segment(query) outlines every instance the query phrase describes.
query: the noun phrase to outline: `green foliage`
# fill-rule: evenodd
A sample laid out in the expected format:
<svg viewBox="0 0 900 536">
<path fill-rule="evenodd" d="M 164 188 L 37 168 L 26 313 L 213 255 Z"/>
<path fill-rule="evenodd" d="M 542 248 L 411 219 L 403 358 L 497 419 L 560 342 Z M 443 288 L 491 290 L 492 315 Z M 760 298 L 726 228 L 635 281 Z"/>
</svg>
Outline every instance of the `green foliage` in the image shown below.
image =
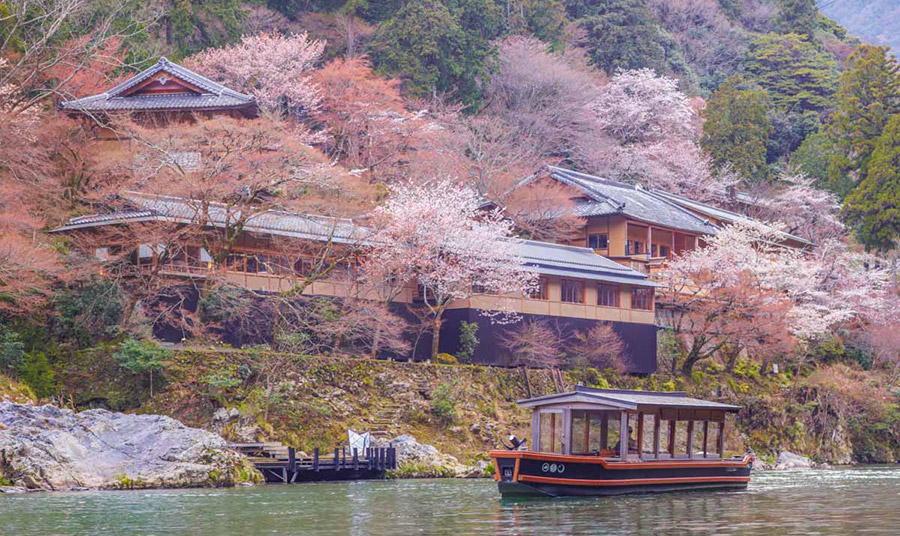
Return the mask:
<svg viewBox="0 0 900 536">
<path fill-rule="evenodd" d="M 170 0 L 171 4 L 165 20 L 167 35 L 171 36 L 171 43 L 182 57 L 192 54 L 208 47 L 218 47 L 235 42 L 239 39 L 244 28 L 244 22 L 249 12 L 242 0 Z"/>
<path fill-rule="evenodd" d="M 477 336 L 479 325 L 475 322 L 469 322 L 463 321 L 460 325 L 460 331 L 458 343 L 457 358 L 461 363 L 468 363 L 476 350 L 480 342 Z"/>
<path fill-rule="evenodd" d="M 113 354 L 114 359 L 124 368 L 135 374 L 140 374 L 146 372 L 163 370 L 165 366 L 164 360 L 171 357 L 171 352 L 151 340 L 137 340 L 129 338 L 118 345 L 118 349 Z"/>
<path fill-rule="evenodd" d="M 748 86 L 741 77 L 732 77 L 712 95 L 703 114 L 705 120 L 701 142 L 703 149 L 709 153 L 714 165 L 718 168 L 729 165 L 745 179 L 760 181 L 767 180 L 769 172 L 767 165 L 767 147 L 772 128 L 768 113 L 770 106 L 766 91 L 754 86 Z"/>
<path fill-rule="evenodd" d="M 489 42 L 503 32 L 503 20 L 497 5 L 491 0 L 422 0 L 407 3 L 390 19 L 381 24 L 371 43 L 370 57 L 378 71 L 385 74 L 398 75 L 405 81 L 406 89 L 412 97 L 427 98 L 446 93 L 475 110 L 480 104 L 483 84 L 487 82 L 496 54 L 495 47 Z"/>
<path fill-rule="evenodd" d="M 0 373 L 13 371 L 23 362 L 25 355 L 25 345 L 18 333 L 0 325 Z"/>
<path fill-rule="evenodd" d="M 844 158 L 835 159 L 829 169 L 829 185 L 835 192 L 848 173 L 856 171 L 863 177 L 867 174 L 868 161 L 878 139 L 891 116 L 900 113 L 900 67 L 886 47 L 862 45 L 847 60 L 845 70 L 841 76 L 837 99 L 838 110 L 834 117 L 829 131 L 842 150 Z M 843 195 L 847 191 L 837 191 Z"/>
<path fill-rule="evenodd" d="M 771 108 L 767 116 L 772 127 L 767 145 L 766 158 L 767 163 L 771 165 L 782 163 L 786 163 L 790 160 L 791 154 L 799 148 L 804 140 L 812 133 L 816 132 L 819 127 L 819 115 L 813 112 L 798 113 L 786 112 Z"/>
<path fill-rule="evenodd" d="M 113 354 L 113 358 L 119 363 L 121 367 L 135 374 L 150 373 L 150 385 L 151 397 L 153 392 L 153 373 L 161 371 L 165 368 L 165 360 L 171 357 L 172 353 L 151 340 L 138 340 L 130 338 L 119 344 L 117 349 Z"/>
<path fill-rule="evenodd" d="M 604 0 L 577 6 L 574 11 L 580 14 L 579 27 L 585 32 L 584 45 L 593 64 L 610 74 L 620 70 L 650 68 L 661 74 L 670 73 L 685 74 L 689 72 L 673 38 L 661 28 L 659 22 L 645 0 Z M 568 10 L 572 13 L 571 2 Z"/>
<path fill-rule="evenodd" d="M 888 122 L 881 136 L 876 140 L 866 177 L 858 187 L 847 197 L 844 208 L 844 214 L 849 223 L 854 226 L 859 241 L 869 250 L 888 251 L 896 246 L 900 237 L 900 114 L 893 116 Z"/>
<path fill-rule="evenodd" d="M 565 29 L 567 20 L 565 6 L 558 0 L 521 0 L 508 11 L 508 25 L 511 32 L 527 32 L 544 42 L 550 44 L 553 50 L 560 50 L 564 47 Z M 512 4 L 511 0 L 506 3 Z"/>
<path fill-rule="evenodd" d="M 785 35 L 771 34 L 762 35 L 752 41 L 745 61 L 745 69 L 763 89 L 767 90 L 773 105 L 781 110 L 793 112 L 819 112 L 831 106 L 833 96 L 837 88 L 839 73 L 837 64 L 832 57 L 816 48 L 806 37 L 795 33 Z"/>
<path fill-rule="evenodd" d="M 818 18 L 819 14 L 816 0 L 778 0 L 778 14 L 775 20 L 776 28 L 783 33 L 794 33 L 801 34 L 812 37 L 818 25 Z"/>
<path fill-rule="evenodd" d="M 431 413 L 440 421 L 446 424 L 450 424 L 458 418 L 456 406 L 458 402 L 454 392 L 457 382 L 441 383 L 433 392 L 430 405 Z"/>
<path fill-rule="evenodd" d="M 69 289 L 60 293 L 55 302 L 58 333 L 61 339 L 75 341 L 79 346 L 86 347 L 95 344 L 98 339 L 112 339 L 119 335 L 122 317 L 125 311 L 126 298 L 122 289 L 114 282 L 106 279 L 94 278 L 79 288 Z"/>
<path fill-rule="evenodd" d="M 797 172 L 816 180 L 817 184 L 824 187 L 828 178 L 828 167 L 836 148 L 829 136 L 825 132 L 819 131 L 807 136 L 796 150 L 790 155 L 790 167 Z"/>
<path fill-rule="evenodd" d="M 42 352 L 35 351 L 26 353 L 23 360 L 17 369 L 17 373 L 20 380 L 31 388 L 36 396 L 40 398 L 47 398 L 52 396 L 58 392 L 59 388 L 55 372 L 51 366 L 46 354 Z"/>
</svg>

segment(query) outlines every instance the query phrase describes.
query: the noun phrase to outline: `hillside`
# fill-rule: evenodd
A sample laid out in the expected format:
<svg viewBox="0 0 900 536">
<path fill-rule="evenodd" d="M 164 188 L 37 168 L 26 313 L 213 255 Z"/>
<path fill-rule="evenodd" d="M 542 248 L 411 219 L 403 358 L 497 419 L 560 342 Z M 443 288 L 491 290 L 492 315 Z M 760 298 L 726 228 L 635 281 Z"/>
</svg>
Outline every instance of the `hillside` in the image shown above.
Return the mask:
<svg viewBox="0 0 900 536">
<path fill-rule="evenodd" d="M 846 28 L 850 32 L 860 37 L 866 42 L 873 44 L 890 46 L 895 53 L 900 49 L 900 34 L 898 30 L 900 26 L 900 5 L 890 0 L 827 0 L 821 3 L 821 11 L 827 16 L 833 19 Z"/>
</svg>

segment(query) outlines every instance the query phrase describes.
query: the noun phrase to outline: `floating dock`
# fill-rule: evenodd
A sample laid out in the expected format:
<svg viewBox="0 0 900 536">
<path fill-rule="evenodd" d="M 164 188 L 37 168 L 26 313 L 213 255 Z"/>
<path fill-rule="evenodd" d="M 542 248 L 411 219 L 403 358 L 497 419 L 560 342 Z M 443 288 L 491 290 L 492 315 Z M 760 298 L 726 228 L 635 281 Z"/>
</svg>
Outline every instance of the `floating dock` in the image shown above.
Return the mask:
<svg viewBox="0 0 900 536">
<path fill-rule="evenodd" d="M 279 443 L 233 443 L 229 447 L 248 456 L 264 477 L 267 483 L 281 483 L 285 484 L 302 482 L 383 479 L 387 470 L 395 470 L 397 466 L 396 449 L 392 447 L 366 448 L 361 452 L 357 449 L 335 448 L 333 452 L 322 457 L 319 448 L 315 448 L 312 457 L 298 457 L 296 448 L 284 446 Z"/>
</svg>

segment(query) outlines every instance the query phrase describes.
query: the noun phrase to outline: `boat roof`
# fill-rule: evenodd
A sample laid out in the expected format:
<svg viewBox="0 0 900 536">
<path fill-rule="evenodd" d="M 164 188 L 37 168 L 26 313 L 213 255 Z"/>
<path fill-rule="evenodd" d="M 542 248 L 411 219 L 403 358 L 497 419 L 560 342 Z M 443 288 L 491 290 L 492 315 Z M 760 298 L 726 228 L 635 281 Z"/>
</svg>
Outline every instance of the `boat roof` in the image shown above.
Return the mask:
<svg viewBox="0 0 900 536">
<path fill-rule="evenodd" d="M 737 412 L 742 408 L 738 406 L 688 397 L 685 391 L 672 392 L 608 389 L 600 389 L 577 385 L 574 391 L 520 400 L 516 401 L 518 405 L 524 407 L 537 407 L 569 403 L 590 404 L 607 407 L 612 407 L 629 410 L 640 410 L 668 408 L 677 409 L 715 410 L 730 412 Z"/>
</svg>

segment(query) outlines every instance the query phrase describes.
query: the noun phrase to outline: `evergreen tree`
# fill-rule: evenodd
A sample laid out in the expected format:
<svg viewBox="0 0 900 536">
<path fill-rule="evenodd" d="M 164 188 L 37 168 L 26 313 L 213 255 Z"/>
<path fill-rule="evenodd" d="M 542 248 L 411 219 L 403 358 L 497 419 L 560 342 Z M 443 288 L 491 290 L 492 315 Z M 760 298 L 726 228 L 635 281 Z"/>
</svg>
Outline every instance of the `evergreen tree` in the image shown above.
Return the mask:
<svg viewBox="0 0 900 536">
<path fill-rule="evenodd" d="M 869 158 L 874 148 L 875 141 L 881 134 L 889 118 L 893 115 L 900 113 L 900 68 L 887 47 L 861 45 L 847 60 L 845 70 L 841 76 L 837 99 L 838 111 L 834 116 L 830 132 L 841 149 L 843 154 L 834 158 L 829 170 L 829 186 L 837 191 L 840 183 L 847 182 L 847 175 L 856 173 L 860 179 L 865 177 Z"/>
<path fill-rule="evenodd" d="M 881 135 L 875 142 L 866 177 L 846 199 L 844 214 L 848 222 L 854 226 L 858 239 L 869 250 L 887 251 L 897 246 L 900 235 L 900 115 L 895 115 L 890 118 Z"/>
<path fill-rule="evenodd" d="M 704 121 L 701 145 L 710 156 L 717 169 L 728 164 L 745 179 L 757 181 L 768 179 L 767 148 L 772 127 L 768 114 L 770 105 L 766 91 L 758 87 L 748 85 L 741 77 L 731 77 L 710 98 L 703 113 Z"/>
<path fill-rule="evenodd" d="M 819 12 L 816 0 L 778 0 L 778 14 L 775 20 L 776 28 L 783 33 L 790 33 L 801 34 L 812 37 L 817 28 Z"/>
<path fill-rule="evenodd" d="M 503 19 L 498 7 L 492 0 L 424 0 L 405 4 L 393 17 L 382 24 L 376 33 L 371 46 L 370 58 L 381 73 L 401 75 L 410 94 L 417 97 L 428 97 L 443 93 L 450 93 L 458 100 L 474 109 L 480 104 L 482 85 L 487 81 L 496 53 L 491 41 L 503 32 Z"/>
<path fill-rule="evenodd" d="M 670 73 L 686 74 L 690 71 L 677 48 L 674 38 L 663 30 L 645 0 L 603 0 L 570 6 L 570 14 L 574 7 L 575 13 L 583 14 L 578 26 L 585 31 L 585 46 L 593 64 L 610 74 L 623 70 L 650 68 L 661 74 Z"/>
<path fill-rule="evenodd" d="M 810 111 L 819 112 L 831 106 L 833 97 L 837 89 L 839 72 L 837 64 L 832 57 L 820 51 L 804 37 L 798 34 L 792 33 L 787 35 L 768 34 L 758 37 L 751 43 L 745 63 L 746 70 L 768 92 L 774 106 L 786 112 L 799 113 Z"/>
</svg>

